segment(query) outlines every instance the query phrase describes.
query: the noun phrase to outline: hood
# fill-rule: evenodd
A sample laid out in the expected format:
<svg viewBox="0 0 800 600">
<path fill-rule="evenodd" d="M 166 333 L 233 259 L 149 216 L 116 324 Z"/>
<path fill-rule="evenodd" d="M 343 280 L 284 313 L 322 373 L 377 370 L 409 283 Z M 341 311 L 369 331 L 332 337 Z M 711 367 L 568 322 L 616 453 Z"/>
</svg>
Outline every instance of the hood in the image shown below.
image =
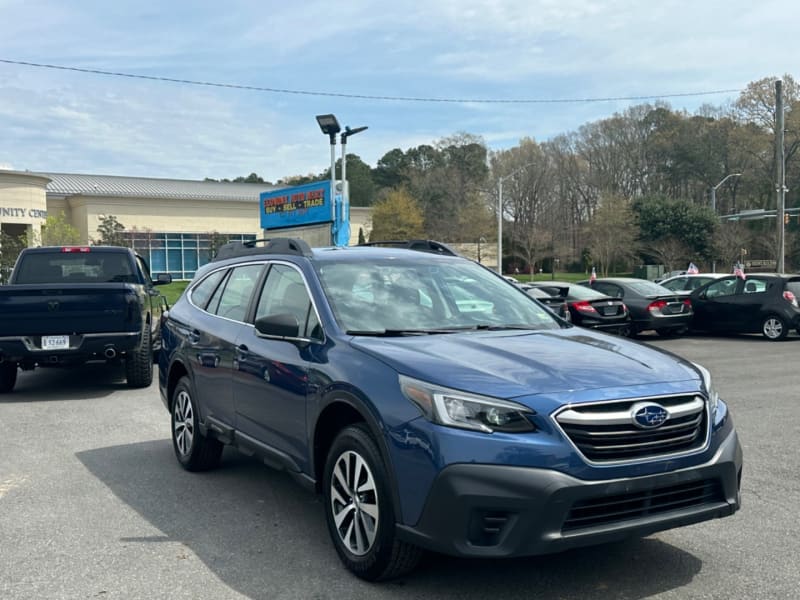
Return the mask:
<svg viewBox="0 0 800 600">
<path fill-rule="evenodd" d="M 352 346 L 386 363 L 399 373 L 443 386 L 500 398 L 511 398 L 539 394 L 556 394 L 598 389 L 648 385 L 665 382 L 695 381 L 700 377 L 691 364 L 669 353 L 621 338 L 577 328 L 550 331 L 476 332 L 393 338 L 356 337 L 351 340 Z"/>
</svg>

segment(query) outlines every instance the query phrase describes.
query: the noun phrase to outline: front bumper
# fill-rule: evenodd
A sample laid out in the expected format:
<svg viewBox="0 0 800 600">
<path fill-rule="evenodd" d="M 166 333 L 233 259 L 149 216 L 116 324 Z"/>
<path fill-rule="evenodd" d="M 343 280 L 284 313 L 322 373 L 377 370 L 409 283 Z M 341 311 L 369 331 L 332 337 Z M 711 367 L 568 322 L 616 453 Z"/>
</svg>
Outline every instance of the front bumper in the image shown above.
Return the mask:
<svg viewBox="0 0 800 600">
<path fill-rule="evenodd" d="M 732 515 L 740 506 L 742 452 L 736 432 L 732 431 L 709 462 L 695 467 L 642 477 L 601 481 L 584 481 L 554 470 L 492 465 L 470 464 L 451 465 L 443 470 L 433 484 L 421 518 L 415 526 L 398 525 L 398 535 L 406 541 L 442 553 L 460 556 L 505 557 L 542 554 L 562 551 L 571 548 L 609 542 L 632 536 L 644 536 L 658 531 Z"/>
</svg>

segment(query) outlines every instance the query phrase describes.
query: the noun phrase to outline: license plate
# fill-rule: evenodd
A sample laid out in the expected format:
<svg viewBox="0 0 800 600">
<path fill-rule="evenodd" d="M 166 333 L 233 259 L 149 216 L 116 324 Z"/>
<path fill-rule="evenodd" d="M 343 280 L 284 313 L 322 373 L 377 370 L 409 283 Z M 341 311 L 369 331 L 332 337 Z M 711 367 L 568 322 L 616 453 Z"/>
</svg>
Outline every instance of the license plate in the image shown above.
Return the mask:
<svg viewBox="0 0 800 600">
<path fill-rule="evenodd" d="M 42 336 L 42 341 L 41 345 L 43 350 L 52 350 L 69 349 L 69 336 L 65 335 L 60 335 L 58 336 Z"/>
<path fill-rule="evenodd" d="M 617 308 L 615 307 L 606 307 L 604 308 L 603 309 L 603 314 L 607 316 L 617 315 Z"/>
</svg>

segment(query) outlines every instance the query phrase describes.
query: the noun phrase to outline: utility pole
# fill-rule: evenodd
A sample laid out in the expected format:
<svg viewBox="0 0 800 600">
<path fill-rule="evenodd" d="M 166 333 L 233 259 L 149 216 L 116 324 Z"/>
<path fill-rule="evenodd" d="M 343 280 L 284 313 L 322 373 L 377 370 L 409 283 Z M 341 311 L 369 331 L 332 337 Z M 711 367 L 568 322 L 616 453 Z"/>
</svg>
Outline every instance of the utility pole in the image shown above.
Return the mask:
<svg viewBox="0 0 800 600">
<path fill-rule="evenodd" d="M 785 249 L 785 225 L 784 221 L 785 209 L 785 166 L 784 143 L 784 113 L 782 89 L 782 81 L 777 79 L 775 83 L 776 99 L 776 148 L 775 152 L 776 160 L 776 175 L 777 209 L 776 213 L 777 229 L 777 254 L 776 269 L 778 273 L 783 273 L 785 269 L 784 261 Z"/>
</svg>

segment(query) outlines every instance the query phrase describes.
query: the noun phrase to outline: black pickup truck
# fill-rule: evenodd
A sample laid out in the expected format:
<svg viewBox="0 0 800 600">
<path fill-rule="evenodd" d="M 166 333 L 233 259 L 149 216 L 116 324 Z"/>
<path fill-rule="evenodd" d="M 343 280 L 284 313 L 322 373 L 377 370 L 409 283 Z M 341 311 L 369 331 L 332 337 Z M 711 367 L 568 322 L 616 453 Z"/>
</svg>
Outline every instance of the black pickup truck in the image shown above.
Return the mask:
<svg viewBox="0 0 800 600">
<path fill-rule="evenodd" d="M 82 246 L 78 247 L 48 247 L 24 249 L 17 260 L 8 284 L 0 287 L 0 394 L 13 391 L 19 369 L 30 370 L 38 366 L 69 366 L 97 360 L 109 362 L 124 360 L 128 386 L 133 387 L 148 387 L 152 382 L 154 353 L 160 345 L 160 318 L 167 308 L 165 299 L 153 286 L 171 282 L 170 275 L 160 275 L 157 281 L 152 281 L 146 261 L 128 248 L 108 246 Z"/>
</svg>

